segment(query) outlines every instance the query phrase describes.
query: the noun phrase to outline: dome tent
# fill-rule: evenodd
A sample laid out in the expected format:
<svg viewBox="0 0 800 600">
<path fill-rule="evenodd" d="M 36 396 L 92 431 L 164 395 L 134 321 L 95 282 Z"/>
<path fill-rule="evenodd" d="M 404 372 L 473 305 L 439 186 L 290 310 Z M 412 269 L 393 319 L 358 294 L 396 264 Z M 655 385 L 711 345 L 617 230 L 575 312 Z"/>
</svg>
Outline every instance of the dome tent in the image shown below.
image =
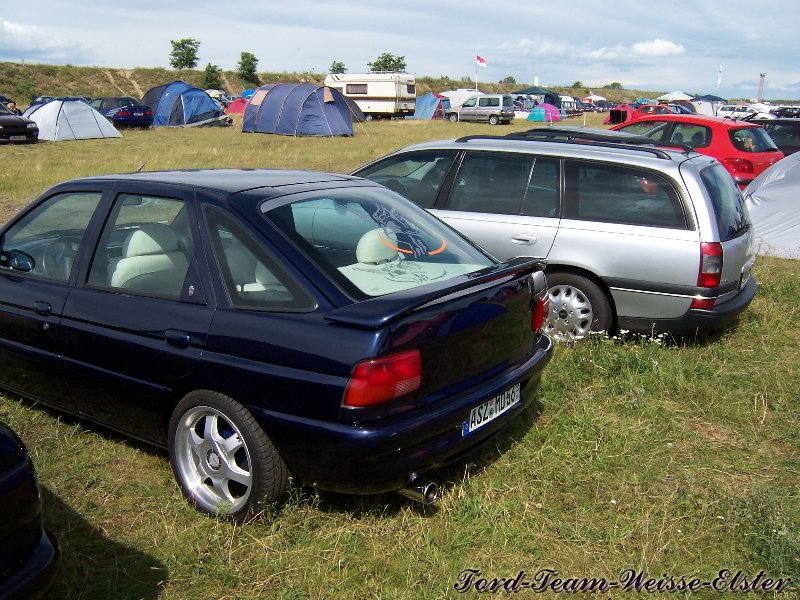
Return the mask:
<svg viewBox="0 0 800 600">
<path fill-rule="evenodd" d="M 429 120 L 444 119 L 446 113 L 451 107 L 449 98 L 443 95 L 433 93 L 430 93 L 420 96 L 416 99 L 415 112 L 411 118 Z"/>
<path fill-rule="evenodd" d="M 53 100 L 44 104 L 36 104 L 29 107 L 22 115 L 35 121 L 39 129 L 39 140 L 56 141 L 121 137 L 122 135 L 113 125 L 110 121 L 87 103 L 79 100 Z"/>
<path fill-rule="evenodd" d="M 163 126 L 177 126 L 230 125 L 231 121 L 205 91 L 180 81 L 174 82 L 150 89 L 143 97 L 142 104 L 151 107 L 154 117 L 152 125 L 156 127 Z"/>
<path fill-rule="evenodd" d="M 350 108 L 341 93 L 330 87 L 313 84 L 290 84 L 267 84 L 257 89 L 245 111 L 242 132 L 256 132 L 295 136 L 353 136 L 352 120 Z"/>
</svg>

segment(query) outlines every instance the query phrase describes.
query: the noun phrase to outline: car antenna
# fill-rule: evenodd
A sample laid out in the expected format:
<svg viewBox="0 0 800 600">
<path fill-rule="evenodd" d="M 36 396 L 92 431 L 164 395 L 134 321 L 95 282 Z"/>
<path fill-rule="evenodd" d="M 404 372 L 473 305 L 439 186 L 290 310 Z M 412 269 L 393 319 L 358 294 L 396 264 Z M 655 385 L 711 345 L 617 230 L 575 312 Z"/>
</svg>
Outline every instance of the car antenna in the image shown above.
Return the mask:
<svg viewBox="0 0 800 600">
<path fill-rule="evenodd" d="M 145 166 L 149 161 L 150 160 L 145 160 L 141 165 L 136 171 L 138 173 L 142 171 Z"/>
</svg>

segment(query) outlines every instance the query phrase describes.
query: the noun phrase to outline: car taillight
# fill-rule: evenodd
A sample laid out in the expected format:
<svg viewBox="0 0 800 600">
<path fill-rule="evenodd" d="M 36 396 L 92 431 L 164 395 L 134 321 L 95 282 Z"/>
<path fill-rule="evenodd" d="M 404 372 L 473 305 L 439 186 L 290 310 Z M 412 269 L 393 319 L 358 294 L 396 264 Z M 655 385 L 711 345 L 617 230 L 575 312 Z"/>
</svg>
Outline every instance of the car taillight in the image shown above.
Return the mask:
<svg viewBox="0 0 800 600">
<path fill-rule="evenodd" d="M 535 301 L 531 313 L 531 330 L 538 333 L 542 328 L 546 317 L 549 311 L 549 307 L 550 297 L 548 293 L 544 293 L 541 298 Z"/>
<path fill-rule="evenodd" d="M 117 116 L 124 117 L 129 117 L 133 114 L 132 113 L 131 111 L 126 109 L 127 110 L 121 110 L 117 112 Z"/>
<path fill-rule="evenodd" d="M 152 116 L 152 110 L 148 108 L 144 112 L 145 116 Z"/>
<path fill-rule="evenodd" d="M 725 158 L 724 161 L 733 171 L 735 175 L 743 175 L 747 176 L 750 175 L 754 176 L 755 174 L 753 163 L 749 160 L 742 158 Z"/>
<path fill-rule="evenodd" d="M 415 349 L 383 357 L 360 362 L 354 368 L 346 388 L 343 406 L 356 407 L 370 406 L 387 402 L 418 390 L 421 383 L 421 357 L 419 351 Z"/>
<path fill-rule="evenodd" d="M 697 283 L 697 287 L 715 287 L 720 285 L 723 263 L 723 249 L 721 243 L 717 242 L 711 243 L 701 243 L 701 250 L 700 265 Z"/>
</svg>

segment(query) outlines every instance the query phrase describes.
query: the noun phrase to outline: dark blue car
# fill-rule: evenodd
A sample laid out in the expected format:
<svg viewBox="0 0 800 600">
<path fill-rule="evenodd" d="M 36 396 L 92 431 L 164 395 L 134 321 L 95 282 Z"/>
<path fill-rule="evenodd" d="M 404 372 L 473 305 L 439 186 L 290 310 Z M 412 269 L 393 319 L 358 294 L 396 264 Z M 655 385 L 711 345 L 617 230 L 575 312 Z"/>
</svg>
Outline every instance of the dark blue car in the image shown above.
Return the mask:
<svg viewBox="0 0 800 600">
<path fill-rule="evenodd" d="M 109 97 L 97 98 L 91 101 L 90 105 L 112 122 L 116 128 L 125 127 L 135 127 L 146 128 L 151 126 L 153 121 L 153 113 L 151 107 L 142 105 L 138 100 L 132 97 L 124 96 L 119 97 Z"/>
<path fill-rule="evenodd" d="M 498 433 L 532 402 L 553 344 L 540 330 L 548 303 L 542 265 L 528 258 L 499 262 L 410 201 L 367 179 L 321 173 L 257 170 L 204 170 L 99 176 L 62 183 L 46 192 L 3 229 L 0 257 L 0 386 L 168 449 L 173 471 L 185 495 L 202 511 L 242 519 L 286 495 L 290 478 L 328 490 L 358 494 L 400 491 L 422 502 L 435 501 L 436 485 L 423 477 L 432 468 L 457 460 Z"/>
<path fill-rule="evenodd" d="M 0 424 L 0 600 L 16 598 L 28 600 L 40 597 L 51 585 L 57 574 L 59 551 L 55 537 L 43 527 L 41 515 L 41 500 L 36 474 L 25 445 L 12 429 L 4 423 Z"/>
</svg>

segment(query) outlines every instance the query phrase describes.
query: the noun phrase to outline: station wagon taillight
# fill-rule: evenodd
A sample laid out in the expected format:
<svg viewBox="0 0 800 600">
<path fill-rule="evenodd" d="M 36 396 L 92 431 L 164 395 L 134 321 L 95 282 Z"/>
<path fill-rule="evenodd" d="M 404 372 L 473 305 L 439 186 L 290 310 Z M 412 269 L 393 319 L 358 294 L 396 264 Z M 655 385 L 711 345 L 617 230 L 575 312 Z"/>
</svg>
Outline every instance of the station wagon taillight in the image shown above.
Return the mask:
<svg viewBox="0 0 800 600">
<path fill-rule="evenodd" d="M 421 357 L 419 351 L 415 349 L 379 358 L 366 360 L 359 363 L 354 368 L 346 388 L 343 405 L 350 407 L 360 407 L 371 406 L 390 401 L 416 391 L 421 385 Z"/>
<path fill-rule="evenodd" d="M 718 242 L 712 243 L 701 243 L 701 249 L 700 266 L 698 275 L 697 286 L 709 288 L 720 286 L 723 263 L 723 250 L 722 245 Z M 702 297 L 696 298 L 692 301 L 691 308 L 700 309 L 710 309 L 714 307 L 717 298 L 711 298 Z"/>
</svg>

